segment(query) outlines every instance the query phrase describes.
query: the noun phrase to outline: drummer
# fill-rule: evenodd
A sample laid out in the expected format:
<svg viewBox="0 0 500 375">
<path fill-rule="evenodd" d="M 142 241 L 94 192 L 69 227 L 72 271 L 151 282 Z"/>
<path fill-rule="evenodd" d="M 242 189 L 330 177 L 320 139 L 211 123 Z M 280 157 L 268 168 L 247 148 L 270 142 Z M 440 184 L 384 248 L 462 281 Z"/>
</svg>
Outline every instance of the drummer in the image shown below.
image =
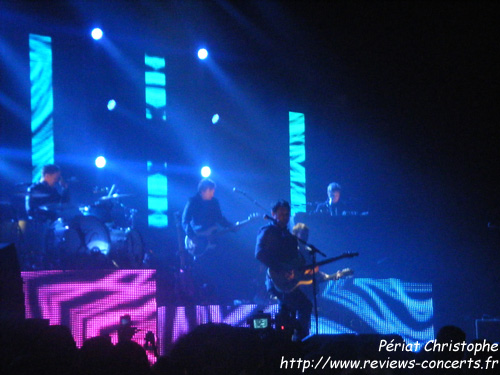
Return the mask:
<svg viewBox="0 0 500 375">
<path fill-rule="evenodd" d="M 43 221 L 48 220 L 52 221 L 58 219 L 58 213 L 55 207 L 59 204 L 68 203 L 70 198 L 68 187 L 61 175 L 61 171 L 60 167 L 54 164 L 48 164 L 43 167 L 42 172 L 42 177 L 39 182 L 32 185 L 28 188 L 26 199 L 26 209 L 29 216 L 33 219 Z"/>
</svg>

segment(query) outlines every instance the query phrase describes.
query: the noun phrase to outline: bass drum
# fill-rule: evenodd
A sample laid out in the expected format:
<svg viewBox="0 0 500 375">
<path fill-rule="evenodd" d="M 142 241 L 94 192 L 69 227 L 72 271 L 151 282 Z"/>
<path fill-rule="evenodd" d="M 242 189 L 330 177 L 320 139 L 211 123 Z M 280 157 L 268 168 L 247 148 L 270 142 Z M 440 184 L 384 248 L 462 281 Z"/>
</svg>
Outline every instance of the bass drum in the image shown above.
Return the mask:
<svg viewBox="0 0 500 375">
<path fill-rule="evenodd" d="M 78 252 L 91 255 L 94 254 L 101 254 L 107 257 L 111 249 L 110 242 L 110 238 L 108 229 L 96 216 L 81 216 L 74 219 L 69 228 L 74 228 L 79 233 L 81 245 Z"/>
<path fill-rule="evenodd" d="M 110 248 L 109 233 L 105 225 L 100 222 L 96 217 L 90 216 L 80 216 L 75 218 L 68 223 L 60 218 L 51 224 L 47 238 L 45 256 L 51 268 L 58 269 L 61 267 L 68 269 L 94 269 L 109 268 L 109 263 L 106 256 L 109 252 Z"/>
<path fill-rule="evenodd" d="M 133 269 L 142 268 L 144 256 L 144 247 L 142 237 L 138 231 L 130 228 L 110 228 L 110 233 L 111 245 L 110 256 L 115 266 L 122 269 L 127 268 Z"/>
<path fill-rule="evenodd" d="M 111 267 L 122 268 L 142 268 L 144 249 L 142 238 L 138 231 L 128 228 L 115 228 L 105 224 L 95 216 L 77 216 L 68 225 L 61 219 L 56 220 L 51 227 L 52 238 L 51 247 L 57 250 L 51 252 L 60 256 L 63 266 L 79 269 L 92 268 L 107 268 Z"/>
<path fill-rule="evenodd" d="M 67 255 L 72 255 L 78 253 L 81 249 L 81 240 L 79 232 L 74 228 L 69 226 L 69 224 L 61 218 L 59 218 L 50 224 L 49 231 L 46 237 L 46 254 L 53 256 L 61 257 Z"/>
</svg>

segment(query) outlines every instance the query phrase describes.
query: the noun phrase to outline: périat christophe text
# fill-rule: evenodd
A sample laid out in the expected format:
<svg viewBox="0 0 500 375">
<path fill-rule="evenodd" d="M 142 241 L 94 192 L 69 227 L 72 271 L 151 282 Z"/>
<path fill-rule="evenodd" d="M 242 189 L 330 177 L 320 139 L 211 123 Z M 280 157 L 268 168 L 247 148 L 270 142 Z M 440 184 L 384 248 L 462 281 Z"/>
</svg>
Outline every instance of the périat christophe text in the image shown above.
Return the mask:
<svg viewBox="0 0 500 375">
<path fill-rule="evenodd" d="M 493 354 L 497 354 L 499 349 L 498 344 L 485 341 L 473 343 L 457 342 L 438 343 L 435 339 L 424 344 L 417 342 L 408 344 L 394 341 L 381 340 L 377 351 L 386 353 L 409 352 L 416 352 L 420 351 L 429 352 L 456 352 L 469 353 L 468 359 L 455 360 L 433 359 L 420 360 L 414 359 L 393 359 L 389 356 L 383 359 L 343 360 L 322 356 L 318 359 L 298 359 L 294 358 L 286 359 L 284 356 L 281 358 L 280 369 L 298 369 L 304 372 L 310 370 L 341 369 L 413 369 L 417 368 L 422 369 L 492 369 L 500 367 L 499 360 L 493 358 Z M 486 353 L 485 359 L 479 359 L 475 356 Z"/>
</svg>

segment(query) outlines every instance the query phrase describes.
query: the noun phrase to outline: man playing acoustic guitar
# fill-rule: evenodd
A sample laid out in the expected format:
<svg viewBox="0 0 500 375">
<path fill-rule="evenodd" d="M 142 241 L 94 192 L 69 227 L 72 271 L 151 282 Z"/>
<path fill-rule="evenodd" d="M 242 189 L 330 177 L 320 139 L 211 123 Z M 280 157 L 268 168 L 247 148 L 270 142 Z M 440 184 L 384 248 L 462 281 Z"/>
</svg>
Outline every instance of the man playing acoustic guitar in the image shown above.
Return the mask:
<svg viewBox="0 0 500 375">
<path fill-rule="evenodd" d="M 272 273 L 281 274 L 287 277 L 294 278 L 293 271 L 305 264 L 304 257 L 299 253 L 297 239 L 288 231 L 288 225 L 290 218 L 290 204 L 284 200 L 280 200 L 273 205 L 272 212 L 273 223 L 262 228 L 258 234 L 255 255 L 258 260 L 269 268 L 266 280 L 266 286 L 268 291 L 273 295 L 277 297 L 280 303 L 280 311 L 278 315 L 282 319 L 287 319 L 294 322 L 297 315 L 297 335 L 299 339 L 306 337 L 309 333 L 312 308 L 312 304 L 303 292 L 299 288 L 295 288 L 289 292 L 284 292 L 277 287 L 271 276 Z"/>
</svg>

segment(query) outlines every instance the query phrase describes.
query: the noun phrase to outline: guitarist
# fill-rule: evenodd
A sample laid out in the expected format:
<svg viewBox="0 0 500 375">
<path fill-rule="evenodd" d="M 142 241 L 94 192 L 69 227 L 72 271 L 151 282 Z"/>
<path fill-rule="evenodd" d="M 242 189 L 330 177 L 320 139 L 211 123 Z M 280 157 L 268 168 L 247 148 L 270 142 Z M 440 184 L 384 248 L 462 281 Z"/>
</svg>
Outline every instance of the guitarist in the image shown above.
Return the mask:
<svg viewBox="0 0 500 375">
<path fill-rule="evenodd" d="M 284 200 L 280 200 L 273 205 L 272 212 L 273 223 L 262 228 L 258 234 L 255 254 L 256 258 L 271 270 L 278 272 L 286 272 L 299 267 L 305 265 L 304 257 L 299 253 L 297 239 L 289 232 L 288 227 L 290 216 L 290 204 Z M 305 337 L 309 334 L 310 323 L 312 310 L 312 304 L 300 288 L 296 288 L 288 293 L 280 292 L 274 284 L 268 272 L 266 283 L 267 290 L 279 299 L 280 309 L 279 316 L 283 319 L 288 319 L 295 320 L 296 315 L 298 315 L 298 319 L 296 327 L 299 340 Z"/>
<path fill-rule="evenodd" d="M 211 179 L 205 178 L 200 181 L 198 185 L 198 193 L 189 199 L 185 206 L 182 217 L 182 226 L 188 238 L 197 246 L 199 240 L 197 233 L 203 232 L 218 225 L 225 228 L 229 228 L 233 226 L 222 214 L 219 202 L 214 196 L 216 185 Z"/>
<path fill-rule="evenodd" d="M 186 204 L 183 212 L 181 222 L 183 230 L 190 241 L 196 246 L 202 246 L 206 238 L 196 234 L 208 230 L 216 226 L 220 226 L 225 228 L 229 228 L 233 226 L 222 214 L 219 202 L 214 196 L 216 187 L 215 182 L 210 179 L 206 178 L 199 181 L 197 194 L 190 198 Z M 193 269 L 193 276 L 199 290 L 200 297 L 212 301 L 217 298 L 220 291 L 217 290 L 219 285 L 224 285 L 222 279 L 226 275 L 222 272 L 215 272 L 214 269 L 219 263 L 213 254 L 210 256 L 204 256 L 196 259 L 196 264 Z"/>
<path fill-rule="evenodd" d="M 298 222 L 292 229 L 292 234 L 305 242 L 299 242 L 298 246 L 300 254 L 307 260 L 311 260 L 310 259 L 311 254 L 310 249 L 303 243 L 308 241 L 309 235 L 309 228 L 306 224 Z M 325 281 L 328 279 L 328 275 L 324 272 L 317 270 L 316 275 L 317 281 Z"/>
</svg>

